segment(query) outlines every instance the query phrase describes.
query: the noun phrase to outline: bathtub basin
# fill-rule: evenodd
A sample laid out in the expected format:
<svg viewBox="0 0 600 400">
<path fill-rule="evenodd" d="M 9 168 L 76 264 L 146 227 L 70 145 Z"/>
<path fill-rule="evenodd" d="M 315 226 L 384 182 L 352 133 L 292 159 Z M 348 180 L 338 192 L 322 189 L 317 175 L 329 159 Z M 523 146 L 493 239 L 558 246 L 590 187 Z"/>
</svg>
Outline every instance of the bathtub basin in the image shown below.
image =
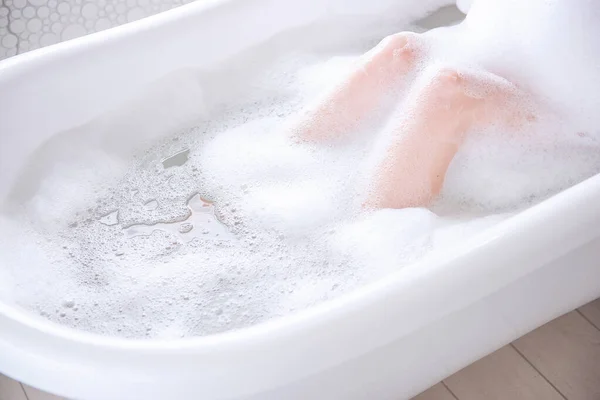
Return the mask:
<svg viewBox="0 0 600 400">
<path fill-rule="evenodd" d="M 97 336 L 60 327 L 0 301 L 0 372 L 30 385 L 65 397 L 87 400 L 126 399 L 301 399 L 408 399 L 456 371 L 556 317 L 600 296 L 600 176 L 593 177 L 523 212 L 448 251 L 435 253 L 387 278 L 344 297 L 303 312 L 246 329 L 212 336 L 168 341 L 136 341 Z M 0 62 L 0 199 L 5 199 L 27 157 L 49 137 L 93 119 L 123 99 L 134 96 L 157 79 L 182 68 L 210 65 L 262 42 L 281 31 L 302 26 L 329 15 L 378 15 L 385 12 L 405 13 L 408 20 L 424 16 L 410 11 L 413 1 L 381 0 L 304 0 L 205 0 L 141 21 Z M 427 1 L 428 10 L 447 4 L 445 0 Z M 181 89 L 192 96 L 195 88 Z"/>
</svg>

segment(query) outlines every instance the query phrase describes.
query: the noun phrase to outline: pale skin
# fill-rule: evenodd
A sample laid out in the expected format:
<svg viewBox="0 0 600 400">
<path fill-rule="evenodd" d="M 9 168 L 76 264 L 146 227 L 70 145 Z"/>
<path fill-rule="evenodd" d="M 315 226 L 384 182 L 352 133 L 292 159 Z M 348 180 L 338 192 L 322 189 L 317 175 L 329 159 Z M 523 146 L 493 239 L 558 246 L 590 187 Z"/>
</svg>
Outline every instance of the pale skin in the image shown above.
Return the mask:
<svg viewBox="0 0 600 400">
<path fill-rule="evenodd" d="M 417 35 L 410 33 L 404 33 L 386 37 L 380 44 L 362 56 L 360 60 L 351 72 L 338 84 L 325 93 L 311 106 L 307 107 L 295 122 L 292 130 L 295 137 L 301 141 L 320 142 L 331 140 L 357 127 L 381 102 L 386 93 L 394 88 L 410 70 L 414 61 L 417 43 Z"/>
<path fill-rule="evenodd" d="M 449 166 L 467 134 L 474 129 L 492 123 L 509 125 L 514 129 L 535 117 L 523 111 L 521 101 L 522 93 L 512 84 L 489 73 L 479 74 L 448 68 L 439 68 L 424 86 L 417 88 L 413 103 L 408 103 L 387 128 L 390 139 L 386 150 L 369 178 L 363 206 L 370 209 L 417 207 L 427 207 L 439 195 Z M 399 85 L 411 84 L 405 78 L 414 67 L 415 59 L 425 50 L 422 36 L 411 33 L 400 33 L 386 38 L 382 43 L 361 57 L 355 69 L 330 91 L 326 93 L 302 113 L 290 130 L 296 141 L 314 144 L 328 142 L 341 137 L 359 126 L 381 103 L 386 93 Z"/>
</svg>

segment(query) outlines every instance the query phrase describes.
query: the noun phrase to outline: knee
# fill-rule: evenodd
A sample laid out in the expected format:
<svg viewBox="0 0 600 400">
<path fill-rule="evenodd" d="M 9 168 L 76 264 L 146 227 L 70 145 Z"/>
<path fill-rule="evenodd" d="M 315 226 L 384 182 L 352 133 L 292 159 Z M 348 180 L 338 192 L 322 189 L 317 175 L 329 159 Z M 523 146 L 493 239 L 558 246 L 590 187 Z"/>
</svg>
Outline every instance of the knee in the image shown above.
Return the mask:
<svg viewBox="0 0 600 400">
<path fill-rule="evenodd" d="M 421 40 L 421 35 L 411 32 L 401 32 L 385 37 L 374 49 L 375 56 L 391 60 L 397 58 L 407 58 L 413 55 L 420 47 L 419 43 Z"/>
<path fill-rule="evenodd" d="M 459 89 L 462 85 L 463 78 L 456 68 L 448 67 L 439 67 L 434 71 L 432 72 L 432 76 L 429 85 L 433 90 L 453 90 Z"/>
</svg>

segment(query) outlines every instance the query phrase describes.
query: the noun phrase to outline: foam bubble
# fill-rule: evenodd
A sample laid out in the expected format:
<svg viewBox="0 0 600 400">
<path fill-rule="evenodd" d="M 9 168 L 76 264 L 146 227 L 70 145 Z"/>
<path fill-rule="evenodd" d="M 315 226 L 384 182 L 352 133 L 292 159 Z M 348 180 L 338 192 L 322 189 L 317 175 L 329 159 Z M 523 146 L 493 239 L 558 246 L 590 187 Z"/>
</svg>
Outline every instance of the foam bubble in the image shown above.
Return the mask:
<svg viewBox="0 0 600 400">
<path fill-rule="evenodd" d="M 553 107 L 539 108 L 538 120 L 519 133 L 493 126 L 471 134 L 450 166 L 441 197 L 432 210 L 418 209 L 362 211 L 358 200 L 372 160 L 385 150 L 380 139 L 390 113 L 401 113 L 418 91 L 406 87 L 390 96 L 390 105 L 347 141 L 330 147 L 294 144 L 284 131 L 292 115 L 334 81 L 357 57 L 400 25 L 378 18 L 359 24 L 327 20 L 323 30 L 310 27 L 286 33 L 225 63 L 202 71 L 184 71 L 158 83 L 141 98 L 80 128 L 55 136 L 33 156 L 8 201 L 10 212 L 0 215 L 0 299 L 23 307 L 47 319 L 79 329 L 115 336 L 172 338 L 216 333 L 248 326 L 323 302 L 390 274 L 436 250 L 455 245 L 526 206 L 547 197 L 600 170 L 599 144 L 594 132 L 575 130 L 582 125 L 578 113 L 555 113 Z M 502 64 L 496 56 L 499 38 L 488 36 L 489 48 L 464 36 L 464 26 L 428 33 L 434 41 L 418 62 L 423 85 L 439 65 L 452 65 L 477 73 L 483 67 L 516 83 L 521 77 L 511 73 L 511 59 Z M 482 85 L 474 95 L 484 95 L 492 85 Z M 464 48 L 453 44 L 459 37 Z"/>
</svg>

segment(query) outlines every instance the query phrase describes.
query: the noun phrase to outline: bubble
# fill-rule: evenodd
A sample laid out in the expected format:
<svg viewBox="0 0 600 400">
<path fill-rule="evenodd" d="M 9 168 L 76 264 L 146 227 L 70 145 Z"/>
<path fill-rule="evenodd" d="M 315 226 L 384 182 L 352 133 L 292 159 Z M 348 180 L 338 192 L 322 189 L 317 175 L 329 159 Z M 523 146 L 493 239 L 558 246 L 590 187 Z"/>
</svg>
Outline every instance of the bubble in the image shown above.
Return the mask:
<svg viewBox="0 0 600 400">
<path fill-rule="evenodd" d="M 152 211 L 150 210 L 155 210 L 157 209 L 159 205 L 157 200 L 150 200 L 144 204 L 144 208 L 147 210 Z"/>
<path fill-rule="evenodd" d="M 74 308 L 75 304 L 75 302 L 73 300 L 69 299 L 70 300 L 65 300 L 63 303 L 63 307 L 68 308 Z"/>
<path fill-rule="evenodd" d="M 544 130 L 527 132 L 533 135 L 547 133 L 543 152 L 520 134 L 507 141 L 507 132 L 483 131 L 466 140 L 449 171 L 442 198 L 430 209 L 364 211 L 360 205 L 371 156 L 382 156 L 379 140 L 385 136 L 385 121 L 375 121 L 338 146 L 298 145 L 289 140 L 283 125 L 381 37 L 383 27 L 393 33 L 399 26 L 378 19 L 371 21 L 377 28 L 340 24 L 340 37 L 324 37 L 317 27 L 294 30 L 251 50 L 251 68 L 246 54 L 203 69 L 177 73 L 150 85 L 134 99 L 67 133 L 52 136 L 25 168 L 38 183 L 19 212 L 10 215 L 0 214 L 0 300 L 21 304 L 31 311 L 48 310 L 44 318 L 85 331 L 119 337 L 169 339 L 212 334 L 247 327 L 328 301 L 369 283 L 386 278 L 433 251 L 455 246 L 517 212 L 520 208 L 532 203 L 600 168 L 600 158 L 593 130 L 574 129 L 572 139 L 565 139 L 570 124 L 543 117 Z M 40 34 L 40 44 L 54 43 L 62 31 L 69 38 L 69 26 L 54 22 L 51 33 Z M 93 12 L 83 0 L 81 12 L 86 25 L 77 24 L 75 35 L 82 34 Z M 411 93 L 399 90 L 391 108 L 397 108 Z M 107 17 L 93 22 L 96 29 L 105 29 L 113 23 Z M 27 290 L 11 293 L 16 286 Z M 118 15 L 126 19 L 127 9 Z M 181 128 L 195 120 L 195 126 Z"/>
<path fill-rule="evenodd" d="M 182 233 L 189 233 L 193 228 L 193 224 L 191 223 L 182 223 L 179 228 L 179 232 Z"/>
<path fill-rule="evenodd" d="M 105 215 L 98 219 L 98 221 L 102 224 L 109 226 L 111 226 L 115 225 L 119 223 L 119 212 L 120 211 L 116 210 Z"/>
</svg>

